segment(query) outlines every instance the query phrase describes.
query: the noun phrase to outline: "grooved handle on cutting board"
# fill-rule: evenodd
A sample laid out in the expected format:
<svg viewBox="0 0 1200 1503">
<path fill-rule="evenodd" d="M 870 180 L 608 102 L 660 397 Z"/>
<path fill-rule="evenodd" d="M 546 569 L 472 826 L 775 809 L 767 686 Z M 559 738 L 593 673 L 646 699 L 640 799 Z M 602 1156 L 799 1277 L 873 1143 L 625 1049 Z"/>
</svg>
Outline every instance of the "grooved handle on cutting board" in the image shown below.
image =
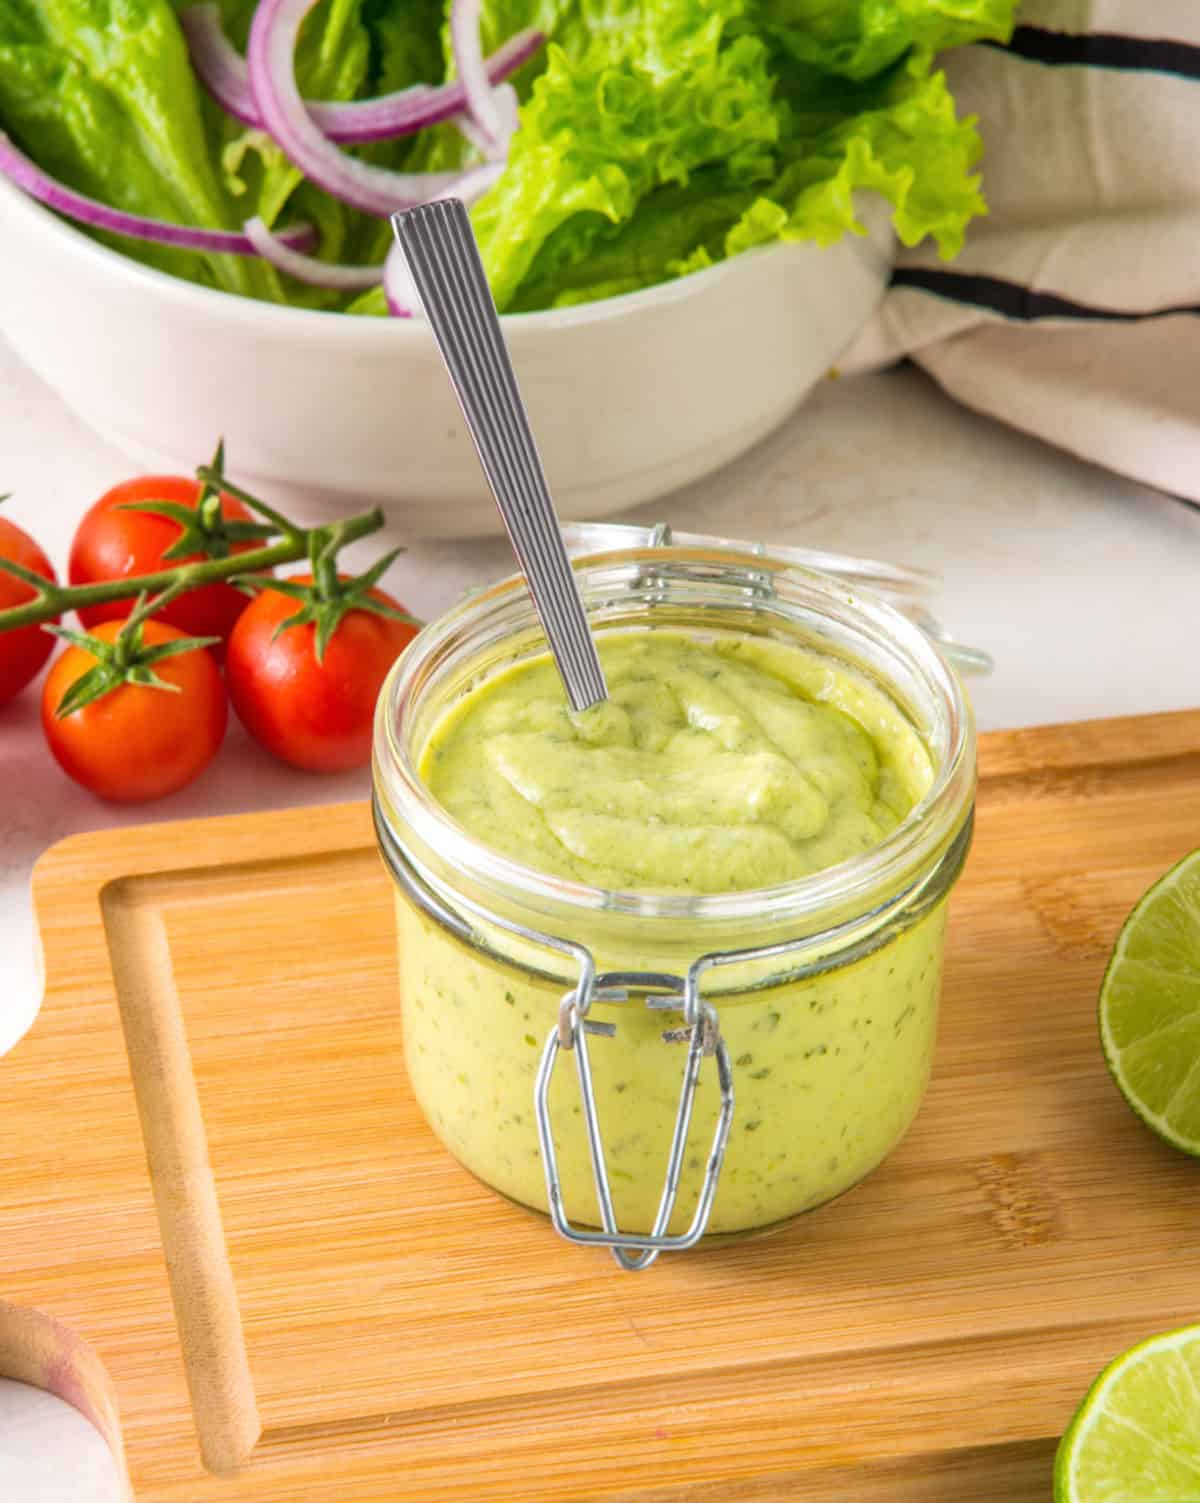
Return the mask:
<svg viewBox="0 0 1200 1503">
<path fill-rule="evenodd" d="M 210 1163 L 203 1119 L 173 973 L 169 945 L 161 913 L 137 899 L 137 882 L 112 884 L 100 895 L 127 1046 L 143 1064 L 133 1081 L 177 1323 L 187 1357 L 186 1372 L 202 1459 L 210 1472 L 229 1472 L 245 1466 L 263 1430 L 249 1367 L 237 1297 Z"/>
</svg>

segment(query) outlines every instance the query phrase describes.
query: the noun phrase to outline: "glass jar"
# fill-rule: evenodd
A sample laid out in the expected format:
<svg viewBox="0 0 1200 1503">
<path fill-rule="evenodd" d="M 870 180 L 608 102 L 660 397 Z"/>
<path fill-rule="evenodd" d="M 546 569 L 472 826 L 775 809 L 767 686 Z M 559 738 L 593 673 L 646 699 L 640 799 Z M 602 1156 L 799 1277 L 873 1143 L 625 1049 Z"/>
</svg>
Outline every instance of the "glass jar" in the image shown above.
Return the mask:
<svg viewBox="0 0 1200 1503">
<path fill-rule="evenodd" d="M 425 629 L 395 666 L 378 701 L 373 798 L 380 849 L 395 882 L 401 1005 L 407 1073 L 431 1127 L 468 1170 L 513 1201 L 550 1213 L 563 1236 L 611 1247 L 625 1267 L 645 1267 L 659 1251 L 693 1245 L 702 1236 L 770 1227 L 842 1194 L 879 1164 L 910 1126 L 926 1087 L 935 1040 L 947 898 L 970 846 L 975 784 L 975 743 L 971 711 L 957 676 L 917 626 L 888 605 L 835 580 L 764 555 L 701 547 L 645 547 L 577 559 L 576 574 L 593 632 L 651 631 L 768 637 L 818 653 L 862 684 L 864 707 L 881 694 L 915 728 L 930 756 L 934 780 L 922 801 L 880 845 L 824 871 L 780 886 L 712 895 L 607 891 L 538 871 L 478 842 L 439 806 L 417 774 L 423 750 L 450 709 L 494 674 L 546 649 L 524 581 L 513 577 L 467 600 Z"/>
</svg>

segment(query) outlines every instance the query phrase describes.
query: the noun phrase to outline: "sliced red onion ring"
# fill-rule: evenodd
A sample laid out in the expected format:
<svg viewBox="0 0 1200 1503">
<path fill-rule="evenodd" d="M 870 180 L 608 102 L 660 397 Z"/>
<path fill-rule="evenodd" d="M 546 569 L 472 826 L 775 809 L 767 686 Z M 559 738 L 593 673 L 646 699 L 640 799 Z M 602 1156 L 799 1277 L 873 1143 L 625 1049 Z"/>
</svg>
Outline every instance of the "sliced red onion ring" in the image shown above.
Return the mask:
<svg viewBox="0 0 1200 1503">
<path fill-rule="evenodd" d="M 467 112 L 490 146 L 499 142 L 502 128 L 501 120 L 483 58 L 480 32 L 482 0 L 452 0 L 449 22 L 451 43 L 456 72 L 465 87 Z"/>
<path fill-rule="evenodd" d="M 383 286 L 389 313 L 396 318 L 424 318 L 424 312 L 420 297 L 410 272 L 406 257 L 399 243 L 393 243 L 385 260 L 383 271 Z"/>
<path fill-rule="evenodd" d="M 252 94 L 264 126 L 293 164 L 316 185 L 342 201 L 365 212 L 382 216 L 440 197 L 453 195 L 467 199 L 479 196 L 495 179 L 495 164 L 486 164 L 463 173 L 399 173 L 347 156 L 328 140 L 309 116 L 295 79 L 294 54 L 300 26 L 315 0 L 260 0 L 250 32 L 247 62 Z"/>
<path fill-rule="evenodd" d="M 504 83 L 492 91 L 501 125 L 499 137 L 490 141 L 470 115 L 464 114 L 457 117 L 455 124 L 466 139 L 490 161 L 505 161 L 512 138 L 519 126 L 519 101 L 515 90 L 511 84 Z"/>
<path fill-rule="evenodd" d="M 98 202 L 69 188 L 46 174 L 14 146 L 6 134 L 0 131 L 0 171 L 31 196 L 51 208 L 89 226 L 140 239 L 195 251 L 248 255 L 259 253 L 247 235 L 235 232 L 179 225 L 126 212 Z M 316 232 L 310 225 L 297 225 L 278 232 L 276 237 L 281 247 L 290 253 L 312 248 L 316 243 Z"/>
<path fill-rule="evenodd" d="M 336 265 L 298 252 L 292 249 L 267 227 L 259 216 L 247 220 L 243 228 L 247 238 L 259 255 L 279 270 L 311 285 L 346 291 L 362 291 L 378 285 L 383 277 L 383 265 Z"/>
<path fill-rule="evenodd" d="M 403 136 L 461 114 L 467 107 L 466 90 L 461 80 L 438 86 L 418 85 L 369 100 L 345 102 L 304 101 L 309 116 L 327 138 L 347 146 Z M 223 32 L 218 6 L 208 3 L 188 7 L 178 14 L 195 70 L 210 94 L 230 115 L 252 128 L 262 128 L 263 122 L 254 101 L 245 61 Z M 510 38 L 486 60 L 486 74 L 491 84 L 499 84 L 528 61 L 545 43 L 544 33 L 529 27 Z"/>
</svg>

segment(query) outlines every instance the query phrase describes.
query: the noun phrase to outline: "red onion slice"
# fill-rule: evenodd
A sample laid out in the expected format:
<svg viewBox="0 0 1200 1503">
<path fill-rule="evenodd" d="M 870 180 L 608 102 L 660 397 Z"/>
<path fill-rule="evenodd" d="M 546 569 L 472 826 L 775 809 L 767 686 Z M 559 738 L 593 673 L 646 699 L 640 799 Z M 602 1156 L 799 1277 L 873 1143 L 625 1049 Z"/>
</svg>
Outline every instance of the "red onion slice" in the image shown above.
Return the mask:
<svg viewBox="0 0 1200 1503">
<path fill-rule="evenodd" d="M 506 159 L 511 140 L 519 126 L 519 101 L 515 90 L 511 84 L 504 83 L 497 87 L 492 93 L 500 122 L 500 134 L 495 140 L 489 139 L 471 116 L 464 114 L 457 117 L 455 124 L 466 139 L 490 161 L 502 161 Z"/>
<path fill-rule="evenodd" d="M 389 313 L 396 318 L 422 318 L 424 313 L 419 294 L 411 275 L 405 255 L 399 243 L 394 243 L 389 250 L 383 267 L 383 286 Z"/>
<path fill-rule="evenodd" d="M 252 94 L 264 126 L 293 164 L 316 185 L 351 206 L 380 217 L 443 196 L 477 197 L 495 180 L 494 163 L 459 173 L 398 173 L 345 155 L 324 135 L 309 116 L 295 79 L 294 54 L 300 26 L 315 0 L 260 0 L 251 29 L 247 61 Z"/>
<path fill-rule="evenodd" d="M 75 191 L 46 174 L 14 146 L 6 134 L 0 131 L 0 171 L 31 196 L 51 208 L 91 227 L 170 246 L 204 252 L 250 255 L 259 254 L 247 235 L 235 232 L 179 225 L 126 212 L 101 203 Z M 297 225 L 278 232 L 275 238 L 289 253 L 312 248 L 316 242 L 316 233 L 310 225 Z"/>
<path fill-rule="evenodd" d="M 345 102 L 304 101 L 309 116 L 327 138 L 347 146 L 403 136 L 461 114 L 467 108 L 466 91 L 462 80 L 438 86 L 418 85 L 369 100 Z M 208 3 L 186 7 L 179 15 L 195 70 L 210 94 L 225 111 L 251 128 L 262 128 L 263 122 L 255 104 L 245 61 L 223 32 L 218 6 Z M 510 38 L 485 61 L 487 76 L 492 85 L 501 83 L 538 52 L 545 42 L 544 33 L 529 27 Z"/>
<path fill-rule="evenodd" d="M 293 250 L 268 228 L 260 217 L 254 216 L 243 225 L 246 237 L 260 256 L 281 271 L 311 285 L 346 291 L 362 291 L 378 285 L 383 277 L 383 265 L 339 265 L 323 261 Z"/>
<path fill-rule="evenodd" d="M 489 144 L 497 144 L 502 130 L 501 120 L 483 58 L 480 32 L 481 14 L 481 0 L 452 0 L 449 24 L 452 50 L 457 74 L 465 87 L 467 112 Z"/>
</svg>

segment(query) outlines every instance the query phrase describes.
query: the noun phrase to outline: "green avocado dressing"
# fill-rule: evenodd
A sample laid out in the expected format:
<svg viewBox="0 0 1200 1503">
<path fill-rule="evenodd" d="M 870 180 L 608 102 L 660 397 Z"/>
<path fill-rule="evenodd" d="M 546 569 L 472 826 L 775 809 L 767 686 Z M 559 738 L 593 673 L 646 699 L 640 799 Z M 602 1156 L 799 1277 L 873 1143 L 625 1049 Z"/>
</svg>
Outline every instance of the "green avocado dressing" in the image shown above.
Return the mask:
<svg viewBox="0 0 1200 1503">
<path fill-rule="evenodd" d="M 717 893 L 777 885 L 818 872 L 878 845 L 915 806 L 930 786 L 933 770 L 924 743 L 893 701 L 857 672 L 793 645 L 760 638 L 646 630 L 604 634 L 598 643 L 611 698 L 579 716 L 570 711 L 553 661 L 547 655 L 515 665 L 468 694 L 437 729 L 425 750 L 420 773 L 433 795 L 464 828 L 482 842 L 544 872 L 600 887 L 632 891 Z"/>
<path fill-rule="evenodd" d="M 605 631 L 598 641 L 612 699 L 581 717 L 571 714 L 549 657 L 522 660 L 473 682 L 430 732 L 419 766 L 433 797 L 477 840 L 546 873 L 617 891 L 706 894 L 763 888 L 820 871 L 879 844 L 921 801 L 934 779 L 930 752 L 895 700 L 860 669 L 795 644 L 745 634 L 640 628 Z M 708 980 L 736 1081 L 734 1120 L 709 1229 L 718 1233 L 771 1225 L 841 1194 L 882 1160 L 911 1123 L 926 1085 L 935 1037 L 945 915 L 943 896 L 923 892 L 876 934 L 867 921 L 844 959 L 828 965 L 818 943 L 765 984 L 761 964 L 732 965 Z M 437 1134 L 473 1173 L 521 1204 L 548 1208 L 532 1098 L 539 1062 L 573 976 L 543 973 L 554 957 L 465 941 L 397 894 L 405 1062 L 418 1100 Z M 591 1051 L 591 1071 L 618 1223 L 642 1232 L 653 1225 L 679 1102 L 683 1049 L 663 1041 L 664 1014 L 637 1004 L 596 1000 L 590 1017 L 613 1028 Z M 686 919 L 639 942 L 635 917 L 618 949 L 583 914 L 565 937 L 591 945 L 603 967 L 679 971 L 715 946 L 705 923 Z M 572 1217 L 596 1224 L 593 1174 L 575 1070 L 563 1066 L 552 1080 L 550 1103 L 565 1201 Z M 718 1106 L 715 1070 L 702 1068 L 673 1230 L 685 1227 L 700 1194 Z"/>
</svg>

